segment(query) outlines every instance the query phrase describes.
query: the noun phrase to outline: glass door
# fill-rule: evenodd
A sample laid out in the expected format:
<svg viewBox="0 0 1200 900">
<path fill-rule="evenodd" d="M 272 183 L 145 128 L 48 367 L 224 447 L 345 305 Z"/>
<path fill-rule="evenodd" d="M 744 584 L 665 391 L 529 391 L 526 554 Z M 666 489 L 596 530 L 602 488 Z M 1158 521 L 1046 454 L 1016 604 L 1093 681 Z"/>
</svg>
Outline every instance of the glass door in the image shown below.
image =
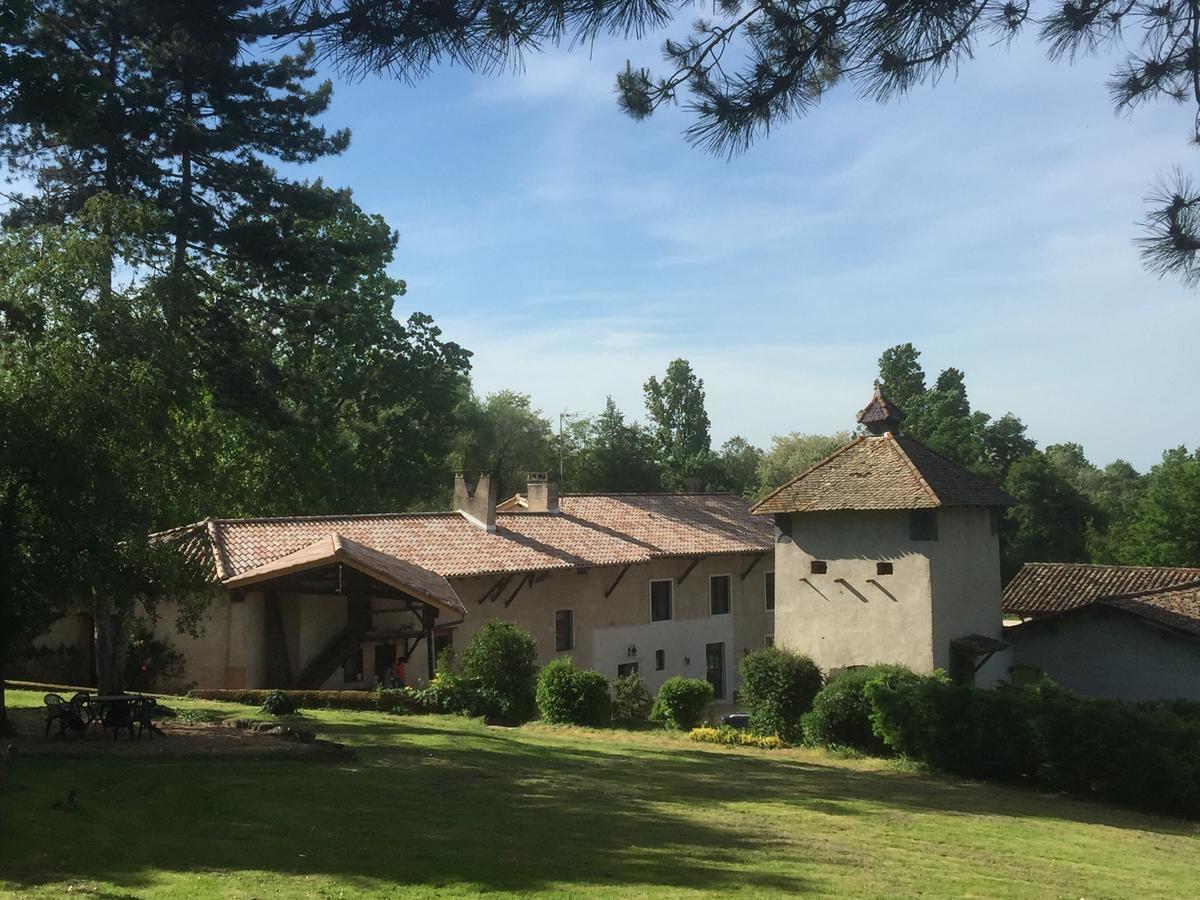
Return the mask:
<svg viewBox="0 0 1200 900">
<path fill-rule="evenodd" d="M 715 699 L 725 699 L 725 643 L 710 643 L 706 645 L 706 679 L 713 686 Z"/>
</svg>

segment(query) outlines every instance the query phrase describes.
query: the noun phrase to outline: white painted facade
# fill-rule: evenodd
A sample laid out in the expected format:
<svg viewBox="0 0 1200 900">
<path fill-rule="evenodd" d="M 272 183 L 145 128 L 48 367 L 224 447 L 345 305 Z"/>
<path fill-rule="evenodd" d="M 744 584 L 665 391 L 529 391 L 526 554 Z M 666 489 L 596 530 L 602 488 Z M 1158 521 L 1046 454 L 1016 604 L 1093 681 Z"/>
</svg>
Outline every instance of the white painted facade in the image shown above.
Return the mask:
<svg viewBox="0 0 1200 900">
<path fill-rule="evenodd" d="M 1001 639 L 999 548 L 989 509 L 972 507 L 951 507 L 937 509 L 937 540 L 913 540 L 908 510 L 794 513 L 783 516 L 776 543 L 777 638 L 780 644 L 809 656 L 827 671 L 884 662 L 901 664 L 921 673 L 950 666 L 950 640 L 974 634 Z M 993 663 L 980 671 L 976 684 L 990 683 L 1003 676 L 1007 667 Z"/>
</svg>

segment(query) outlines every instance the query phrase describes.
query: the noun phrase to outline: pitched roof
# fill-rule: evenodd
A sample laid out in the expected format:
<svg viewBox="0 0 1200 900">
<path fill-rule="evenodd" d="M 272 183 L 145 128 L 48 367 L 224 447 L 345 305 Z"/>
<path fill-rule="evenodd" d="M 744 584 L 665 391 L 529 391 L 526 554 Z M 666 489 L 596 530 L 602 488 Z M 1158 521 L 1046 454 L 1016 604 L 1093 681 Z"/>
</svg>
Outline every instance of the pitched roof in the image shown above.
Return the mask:
<svg viewBox="0 0 1200 900">
<path fill-rule="evenodd" d="M 1200 568 L 1098 565 L 1077 563 L 1035 563 L 1025 564 L 1005 589 L 1002 602 L 1004 612 L 1019 615 L 1045 615 L 1085 606 L 1103 598 L 1135 594 L 1183 585 L 1200 579 Z"/>
<path fill-rule="evenodd" d="M 934 508 L 946 506 L 1008 506 L 1013 502 L 1009 496 L 983 479 L 933 451 L 908 435 L 886 433 L 860 436 L 765 497 L 751 511 L 756 514 L 844 510 L 881 510 Z"/>
<path fill-rule="evenodd" d="M 290 574 L 338 563 L 343 563 L 391 587 L 404 591 L 429 604 L 457 614 L 465 614 L 466 610 L 460 599 L 443 576 L 380 552 L 332 531 L 307 546 L 223 581 L 226 588 L 244 587 Z"/>
<path fill-rule="evenodd" d="M 486 532 L 457 512 L 248 519 L 208 519 L 189 527 L 208 539 L 218 579 L 224 582 L 307 548 L 334 533 L 375 551 L 446 578 L 639 563 L 662 557 L 771 552 L 774 538 L 769 524 L 750 515 L 743 500 L 732 494 L 608 494 L 562 496 L 559 513 L 498 513 L 495 532 Z"/>
</svg>

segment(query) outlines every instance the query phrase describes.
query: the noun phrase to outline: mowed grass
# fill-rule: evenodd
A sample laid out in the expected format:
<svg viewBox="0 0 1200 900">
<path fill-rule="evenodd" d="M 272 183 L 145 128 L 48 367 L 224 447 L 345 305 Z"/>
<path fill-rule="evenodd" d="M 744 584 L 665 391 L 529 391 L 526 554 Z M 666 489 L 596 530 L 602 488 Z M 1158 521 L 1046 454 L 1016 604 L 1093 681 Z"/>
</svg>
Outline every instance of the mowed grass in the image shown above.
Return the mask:
<svg viewBox="0 0 1200 900">
<path fill-rule="evenodd" d="M 617 896 L 792 893 L 843 897 L 1200 897 L 1200 826 L 1092 803 L 909 772 L 876 760 L 843 760 L 815 751 L 761 751 L 699 746 L 675 735 L 530 726 L 504 730 L 457 718 L 314 711 L 305 716 L 323 735 L 358 748 L 353 761 L 19 761 L 0 791 L 0 893 L 25 896 L 328 897 L 501 893 Z M 177 705 L 245 715 L 246 708 L 186 701 Z M 54 808 L 72 786 L 79 793 L 77 811 Z M 11 692 L 15 705 L 39 705 L 41 695 Z"/>
</svg>

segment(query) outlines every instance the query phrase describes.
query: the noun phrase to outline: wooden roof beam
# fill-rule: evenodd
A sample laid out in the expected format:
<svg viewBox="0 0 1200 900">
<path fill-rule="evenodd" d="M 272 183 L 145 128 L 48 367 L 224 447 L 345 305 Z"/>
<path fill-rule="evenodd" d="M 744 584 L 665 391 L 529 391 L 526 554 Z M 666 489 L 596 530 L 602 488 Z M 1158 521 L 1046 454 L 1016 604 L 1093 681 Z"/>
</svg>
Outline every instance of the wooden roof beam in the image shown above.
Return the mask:
<svg viewBox="0 0 1200 900">
<path fill-rule="evenodd" d="M 631 565 L 625 565 L 617 577 L 605 591 L 603 596 L 606 598 L 610 597 L 631 567 Z"/>
<path fill-rule="evenodd" d="M 676 580 L 676 585 L 681 585 L 696 567 L 701 562 L 706 558 L 703 556 L 699 556 L 694 559 L 685 569 L 681 575 Z"/>
</svg>

